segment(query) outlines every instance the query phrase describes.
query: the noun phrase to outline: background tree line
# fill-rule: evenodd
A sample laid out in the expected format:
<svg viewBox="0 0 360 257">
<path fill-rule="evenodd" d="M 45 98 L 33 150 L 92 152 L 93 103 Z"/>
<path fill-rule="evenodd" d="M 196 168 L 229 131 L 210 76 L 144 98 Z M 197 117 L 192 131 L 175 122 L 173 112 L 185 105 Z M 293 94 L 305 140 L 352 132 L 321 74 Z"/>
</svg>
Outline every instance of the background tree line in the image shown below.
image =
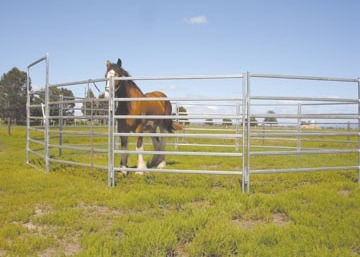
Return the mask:
<svg viewBox="0 0 360 257">
<path fill-rule="evenodd" d="M 25 72 L 21 71 L 17 68 L 13 68 L 7 73 L 2 75 L 0 82 L 0 118 L 5 120 L 8 122 L 12 121 L 19 122 L 24 122 L 26 119 L 26 112 L 27 90 L 26 85 L 27 75 Z"/>
<path fill-rule="evenodd" d="M 16 124 L 25 125 L 27 112 L 26 108 L 27 98 L 27 73 L 15 67 L 8 72 L 2 75 L 0 79 L 0 119 L 6 122 L 9 127 L 9 135 L 11 132 L 11 124 Z M 88 89 L 82 106 L 77 107 L 75 101 L 75 97 L 72 91 L 66 88 L 49 87 L 49 102 L 60 102 L 55 104 L 49 104 L 49 116 L 60 117 L 58 116 L 63 116 L 67 117 L 66 122 L 69 124 L 76 120 L 76 109 L 80 109 L 82 115 L 88 117 L 89 121 L 92 116 L 102 115 L 106 115 L 108 106 L 106 101 L 97 101 L 95 100 L 104 98 L 104 93 L 100 94 L 97 99 L 91 89 Z M 40 105 L 45 103 L 45 92 L 37 89 L 39 92 L 30 95 L 30 104 L 38 107 L 30 107 L 30 115 L 34 117 L 43 117 L 43 109 Z M 32 125 L 38 125 L 42 123 L 42 119 L 31 119 Z M 61 120 L 60 119 L 49 120 L 52 124 L 57 123 Z M 30 90 L 33 90 L 30 77 Z M 68 117 L 74 117 L 72 119 Z"/>
<path fill-rule="evenodd" d="M 22 125 L 26 124 L 26 118 L 27 112 L 26 108 L 27 100 L 27 73 L 18 69 L 19 68 L 13 67 L 9 72 L 2 75 L 0 79 L 0 119 L 5 120 L 8 125 L 8 133 L 11 134 L 11 126 L 13 123 Z M 75 104 L 74 97 L 72 91 L 64 88 L 50 88 L 50 101 L 58 101 L 60 94 L 69 101 L 62 104 L 61 108 L 57 105 L 50 105 L 49 112 L 50 116 L 59 116 L 61 110 L 63 110 L 63 116 L 73 116 Z M 37 94 L 32 94 L 30 97 L 30 105 L 39 105 L 39 107 L 33 108 L 30 109 L 30 116 L 40 117 L 44 116 L 41 104 L 45 102 L 45 91 Z M 31 78 L 29 82 L 30 88 L 32 91 Z"/>
</svg>

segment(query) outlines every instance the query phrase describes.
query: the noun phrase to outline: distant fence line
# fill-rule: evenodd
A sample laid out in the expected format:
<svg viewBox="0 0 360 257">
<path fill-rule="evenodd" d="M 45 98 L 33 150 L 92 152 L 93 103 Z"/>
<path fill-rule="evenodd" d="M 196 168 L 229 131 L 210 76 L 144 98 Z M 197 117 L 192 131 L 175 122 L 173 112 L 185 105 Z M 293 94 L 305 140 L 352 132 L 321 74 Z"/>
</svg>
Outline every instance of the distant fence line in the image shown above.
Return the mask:
<svg viewBox="0 0 360 257">
<path fill-rule="evenodd" d="M 224 84 L 217 97 L 169 97 L 163 99 L 172 101 L 174 113 L 170 116 L 151 116 L 151 118 L 170 118 L 186 123 L 185 130 L 173 134 L 157 133 L 157 137 L 168 137 L 168 147 L 162 152 L 150 150 L 149 141 L 142 153 L 146 155 L 165 154 L 170 161 L 168 167 L 164 169 L 153 168 L 140 171 L 176 173 L 231 175 L 241 176 L 242 191 L 250 192 L 250 174 L 261 174 L 285 172 L 296 172 L 356 170 L 360 181 L 359 132 L 360 105 L 359 101 L 360 79 L 260 74 L 246 73 L 240 74 L 207 76 L 203 75 L 190 76 L 124 77 L 109 79 L 112 84 L 117 80 L 156 81 L 177 81 L 220 80 L 225 83 L 229 80 L 235 81 L 238 94 L 230 97 L 221 95 Z M 106 101 L 101 99 L 90 99 L 76 95 L 74 99 L 61 98 L 50 101 L 49 90 L 53 87 L 64 87 L 75 88 L 94 83 L 104 83 L 106 79 L 86 80 L 50 85 L 49 78 L 48 55 L 28 65 L 27 139 L 26 144 L 26 157 L 27 163 L 46 172 L 50 171 L 52 166 L 61 165 L 74 165 L 107 171 L 109 187 L 115 185 L 117 172 L 124 169 L 119 167 L 119 155 L 124 154 L 136 155 L 135 147 L 131 144 L 128 150 L 119 149 L 118 140 L 119 136 L 129 136 L 132 144 L 137 133 L 116 133 L 116 120 L 127 118 L 147 118 L 143 115 L 124 116 L 115 114 L 115 107 L 119 101 L 150 101 L 155 99 L 130 99 L 114 98 L 111 91 L 108 106 L 100 111 L 93 104 Z M 306 82 L 313 81 L 325 83 L 345 83 L 355 88 L 359 95 L 349 98 L 280 95 L 268 94 L 260 95 L 253 90 L 257 87 L 262 88 L 262 84 L 256 84 L 258 78 L 264 81 L 295 81 Z M 30 90 L 31 69 L 42 61 L 46 63 L 46 81 L 43 90 Z M 65 116 L 62 107 L 67 103 L 74 103 L 76 112 L 84 112 L 77 116 Z M 44 93 L 44 104 L 35 104 L 31 102 L 32 96 Z M 329 156 L 328 161 L 319 163 L 314 156 L 320 155 Z M 50 108 L 60 108 L 58 116 L 50 116 Z M 42 115 L 31 116 L 32 111 L 36 108 L 42 108 Z M 181 162 L 194 163 L 191 169 L 182 167 Z M 90 109 L 78 107 L 90 102 Z M 152 137 L 153 133 L 141 133 L 145 137 Z M 225 126 L 222 121 L 231 121 L 231 126 Z M 179 112 L 180 105 L 186 109 L 186 113 Z M 139 171 L 131 166 L 126 171 Z M 282 165 L 278 158 L 284 160 Z"/>
</svg>

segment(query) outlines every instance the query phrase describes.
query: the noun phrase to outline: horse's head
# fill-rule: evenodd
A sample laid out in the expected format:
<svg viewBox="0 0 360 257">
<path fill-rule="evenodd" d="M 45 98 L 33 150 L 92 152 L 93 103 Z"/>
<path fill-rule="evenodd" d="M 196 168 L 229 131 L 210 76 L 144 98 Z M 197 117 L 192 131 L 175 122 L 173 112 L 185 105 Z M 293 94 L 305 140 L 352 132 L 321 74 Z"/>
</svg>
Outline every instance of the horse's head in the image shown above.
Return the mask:
<svg viewBox="0 0 360 257">
<path fill-rule="evenodd" d="M 105 75 L 105 76 L 108 80 L 106 82 L 105 93 L 104 97 L 107 99 L 109 98 L 110 82 L 109 78 L 114 77 L 128 76 L 127 72 L 122 68 L 122 63 L 120 59 L 118 59 L 117 63 L 112 63 L 108 60 L 107 59 L 106 65 L 107 69 Z M 120 85 L 120 81 L 118 80 L 117 79 L 114 83 L 115 91 L 117 90 Z"/>
</svg>

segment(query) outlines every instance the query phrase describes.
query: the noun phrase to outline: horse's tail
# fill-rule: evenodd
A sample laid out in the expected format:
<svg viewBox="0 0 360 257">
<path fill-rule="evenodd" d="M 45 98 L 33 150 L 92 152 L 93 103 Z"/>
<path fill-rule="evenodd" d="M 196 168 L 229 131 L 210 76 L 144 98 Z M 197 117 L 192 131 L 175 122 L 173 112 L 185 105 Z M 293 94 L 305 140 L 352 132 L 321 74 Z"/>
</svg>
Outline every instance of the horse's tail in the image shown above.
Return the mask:
<svg viewBox="0 0 360 257">
<path fill-rule="evenodd" d="M 173 133 L 176 130 L 182 130 L 183 128 L 183 126 L 179 123 L 170 119 L 168 121 L 167 130 L 169 133 Z"/>
<path fill-rule="evenodd" d="M 170 118 L 171 119 L 167 119 L 163 120 L 163 125 L 169 133 L 173 133 L 176 130 L 182 130 L 183 128 L 183 126 L 179 123 Z M 170 102 L 171 101 L 165 101 L 164 104 L 165 109 L 164 114 L 167 115 L 171 115 L 172 113 L 172 106 Z M 166 98 L 166 95 L 165 96 Z"/>
</svg>

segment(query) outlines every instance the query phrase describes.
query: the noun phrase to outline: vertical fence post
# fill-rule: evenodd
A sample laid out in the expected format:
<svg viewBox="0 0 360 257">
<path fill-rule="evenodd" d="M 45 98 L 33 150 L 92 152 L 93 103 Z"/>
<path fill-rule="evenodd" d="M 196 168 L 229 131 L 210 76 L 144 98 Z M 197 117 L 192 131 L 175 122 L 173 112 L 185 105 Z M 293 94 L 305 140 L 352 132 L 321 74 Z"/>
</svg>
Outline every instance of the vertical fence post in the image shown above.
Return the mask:
<svg viewBox="0 0 360 257">
<path fill-rule="evenodd" d="M 297 117 L 297 133 L 298 131 L 297 140 L 297 152 L 300 152 L 301 150 L 301 120 L 302 108 L 302 104 L 300 103 L 298 104 Z"/>
<path fill-rule="evenodd" d="M 26 124 L 27 127 L 26 132 L 26 163 L 30 165 L 30 159 L 29 155 L 30 149 L 30 127 L 31 123 L 30 119 L 31 113 L 31 96 L 30 98 L 31 90 L 31 83 L 30 68 L 39 63 L 45 61 L 46 65 L 46 70 L 45 91 L 45 96 L 49 97 L 47 93 L 49 84 L 49 58 L 47 53 L 45 56 L 32 63 L 27 66 L 27 96 L 26 111 L 27 115 Z M 49 164 L 48 153 L 49 149 L 48 145 L 49 137 L 48 128 L 45 127 L 44 136 L 44 150 L 45 172 L 49 171 Z M 45 112 L 42 114 L 45 116 Z M 44 118 L 45 121 L 45 117 Z"/>
<path fill-rule="evenodd" d="M 30 162 L 29 158 L 30 142 L 30 104 L 31 104 L 30 99 L 30 66 L 28 66 L 27 69 L 27 94 L 26 111 L 27 115 L 26 122 L 26 163 L 29 164 Z"/>
<path fill-rule="evenodd" d="M 115 146 L 114 139 L 114 90 L 114 79 L 112 76 L 109 81 L 110 85 L 109 89 L 108 110 L 108 186 L 115 186 L 115 182 L 114 163 L 114 150 Z"/>
<path fill-rule="evenodd" d="M 236 119 L 235 124 L 235 135 L 239 136 L 239 127 L 240 119 Z M 240 104 L 236 104 L 236 115 L 238 118 L 241 114 Z M 236 137 L 235 142 L 235 151 L 239 151 L 239 142 L 240 138 L 238 137 Z"/>
<path fill-rule="evenodd" d="M 45 123 L 44 141 L 45 141 L 44 147 L 45 157 L 44 155 L 45 161 L 45 172 L 49 172 L 49 143 L 50 145 L 49 135 L 50 135 L 49 131 L 50 121 L 49 123 L 50 108 L 49 103 L 50 101 L 49 96 L 50 98 L 49 79 L 49 62 L 48 55 L 46 55 L 46 76 L 45 95 L 45 115 L 44 119 Z"/>
<path fill-rule="evenodd" d="M 59 143 L 58 141 L 59 147 L 59 156 L 62 156 L 62 152 L 63 136 L 63 117 L 64 113 L 63 108 L 64 102 L 63 104 L 64 98 L 63 94 L 58 97 L 60 98 L 59 111 Z"/>
<path fill-rule="evenodd" d="M 249 96 L 250 80 L 249 82 L 250 75 L 249 71 L 243 75 L 242 85 L 243 95 L 243 109 L 242 122 L 243 144 L 243 165 L 242 186 L 242 192 L 250 192 L 250 100 Z"/>
<path fill-rule="evenodd" d="M 90 101 L 90 115 L 91 137 L 91 145 L 90 158 L 90 162 L 91 168 L 90 166 L 91 171 L 93 171 L 94 159 L 94 124 L 95 126 L 94 117 L 94 103 L 95 99 L 89 95 L 88 99 L 85 99 L 85 101 L 88 100 Z M 89 84 L 88 87 L 89 89 Z"/>
<path fill-rule="evenodd" d="M 178 137 L 175 137 L 174 140 L 174 150 L 177 151 L 178 151 Z M 179 116 L 179 106 L 178 102 L 176 102 L 175 107 L 176 109 L 175 114 L 178 118 Z M 176 121 L 181 123 L 181 120 L 177 119 L 178 120 Z"/>
<path fill-rule="evenodd" d="M 347 123 L 347 133 L 351 133 L 351 124 L 349 120 Z M 347 142 L 346 147 L 349 147 L 351 140 L 350 134 L 348 134 L 347 137 Z"/>
</svg>

